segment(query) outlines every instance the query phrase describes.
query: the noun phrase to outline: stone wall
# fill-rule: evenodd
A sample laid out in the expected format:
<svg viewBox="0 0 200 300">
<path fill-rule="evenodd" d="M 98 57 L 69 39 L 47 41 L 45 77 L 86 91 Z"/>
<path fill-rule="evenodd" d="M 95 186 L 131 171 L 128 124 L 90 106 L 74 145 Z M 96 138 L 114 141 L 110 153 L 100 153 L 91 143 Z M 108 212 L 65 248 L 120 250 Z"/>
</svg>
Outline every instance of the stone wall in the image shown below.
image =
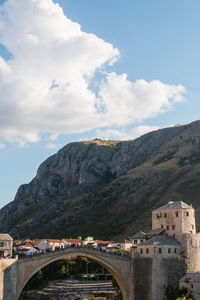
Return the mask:
<svg viewBox="0 0 200 300">
<path fill-rule="evenodd" d="M 182 250 L 182 252 L 184 257 L 187 257 L 187 273 L 193 273 L 200 272 L 200 234 L 183 234 L 181 238 Z"/>
<path fill-rule="evenodd" d="M 151 300 L 160 300 L 164 298 L 165 289 L 169 285 L 174 287 L 178 287 L 179 281 L 183 276 L 185 274 L 186 270 L 185 262 L 176 258 L 169 259 L 165 258 L 144 258 L 134 257 L 132 260 L 132 271 L 135 300 L 142 300 L 146 299 Z"/>
<path fill-rule="evenodd" d="M 0 260 L 0 300 L 15 300 L 16 296 L 15 294 L 16 292 L 17 272 L 17 262 L 18 258 L 14 259 L 10 259 Z"/>
<path fill-rule="evenodd" d="M 133 258 L 132 263 L 132 273 L 133 279 L 134 295 L 135 295 L 134 299 L 137 300 L 143 300 L 145 299 L 152 300 L 152 271 L 153 259 L 151 258 Z"/>
<path fill-rule="evenodd" d="M 162 258 L 164 259 L 154 259 L 153 264 L 153 269 L 152 267 L 153 272 L 152 277 L 152 299 L 155 300 L 159 299 L 163 299 L 165 292 L 166 287 L 169 285 L 174 287 L 178 287 L 179 281 L 185 273 L 185 269 L 186 270 L 184 261 L 183 261 L 176 259 L 168 259 Z"/>
</svg>

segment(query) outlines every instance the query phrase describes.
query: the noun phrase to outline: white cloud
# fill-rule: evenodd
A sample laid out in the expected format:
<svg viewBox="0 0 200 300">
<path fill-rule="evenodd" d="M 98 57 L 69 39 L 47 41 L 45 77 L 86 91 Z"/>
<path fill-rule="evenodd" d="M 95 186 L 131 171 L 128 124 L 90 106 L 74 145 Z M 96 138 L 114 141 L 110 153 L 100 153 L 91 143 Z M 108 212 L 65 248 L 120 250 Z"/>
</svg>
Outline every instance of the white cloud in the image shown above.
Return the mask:
<svg viewBox="0 0 200 300">
<path fill-rule="evenodd" d="M 176 85 L 168 85 L 156 80 L 149 82 L 142 79 L 135 82 L 132 82 L 127 79 L 127 74 L 118 75 L 115 73 L 109 73 L 106 82 L 101 82 L 100 95 L 102 99 L 102 103 L 105 108 L 103 115 L 107 122 L 112 119 L 114 125 L 124 125 L 129 124 L 132 122 L 141 122 L 145 119 L 152 117 L 170 110 L 173 104 L 178 102 L 185 101 L 181 94 L 187 91 L 182 85 L 174 86 Z"/>
<path fill-rule="evenodd" d="M 160 129 L 159 128 L 158 126 L 146 126 L 142 125 L 144 126 L 137 126 L 137 127 L 126 130 L 111 129 L 105 130 L 97 130 L 96 134 L 98 139 L 99 138 L 109 140 L 128 140 L 137 138 L 149 132 L 156 130 Z"/>
<path fill-rule="evenodd" d="M 110 44 L 90 33 L 83 32 L 79 24 L 72 21 L 65 16 L 60 6 L 51 0 L 7 0 L 0 8 L 0 41 L 13 56 L 7 63 L 0 57 L 0 138 L 6 141 L 19 143 L 22 147 L 26 142 L 38 142 L 43 134 L 48 134 L 53 137 L 63 134 L 82 132 L 103 127 L 122 126 L 136 122 L 141 122 L 145 119 L 169 110 L 174 103 L 183 101 L 182 94 L 186 90 L 181 86 L 167 85 L 158 81 L 147 82 L 143 80 L 132 82 L 128 80 L 126 74 L 118 75 L 114 73 L 107 74 L 100 85 L 99 96 L 90 87 L 90 82 L 94 77 L 95 73 L 102 70 L 107 64 L 111 65 L 119 58 L 119 51 Z"/>
</svg>

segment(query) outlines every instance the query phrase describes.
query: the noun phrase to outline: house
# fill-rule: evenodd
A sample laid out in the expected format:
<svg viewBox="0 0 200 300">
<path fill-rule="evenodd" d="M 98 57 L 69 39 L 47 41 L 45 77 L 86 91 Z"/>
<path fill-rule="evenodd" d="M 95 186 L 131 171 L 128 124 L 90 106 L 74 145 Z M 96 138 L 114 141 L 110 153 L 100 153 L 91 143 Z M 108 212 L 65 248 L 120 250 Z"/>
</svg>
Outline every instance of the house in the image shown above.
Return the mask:
<svg viewBox="0 0 200 300">
<path fill-rule="evenodd" d="M 9 234 L 0 234 L 0 257 L 12 257 L 13 247 L 13 240 Z"/>
<path fill-rule="evenodd" d="M 88 236 L 88 238 L 87 236 L 83 242 L 84 245 L 91 244 L 96 244 L 95 239 L 94 241 L 93 237 Z"/>
<path fill-rule="evenodd" d="M 69 247 L 73 245 L 76 246 L 80 247 L 81 245 L 82 247 L 82 240 L 80 239 L 62 239 L 63 243 L 64 243 L 65 247 Z"/>
<path fill-rule="evenodd" d="M 130 250 L 131 246 L 132 248 L 132 244 L 131 240 L 125 239 L 121 239 L 123 240 L 119 240 L 117 243 L 117 246 L 121 249 L 126 250 L 126 251 Z"/>
<path fill-rule="evenodd" d="M 23 250 L 28 250 L 32 247 L 33 247 L 32 241 L 30 240 L 25 241 L 21 242 L 14 246 L 15 251 L 18 252 L 19 252 Z"/>
<path fill-rule="evenodd" d="M 65 247 L 65 243 L 61 240 L 57 239 L 44 239 L 40 241 L 37 246 L 39 249 L 39 250 L 47 252 L 49 251 L 53 251 L 57 250 L 62 249 Z"/>
<path fill-rule="evenodd" d="M 144 242 L 145 242 L 145 241 L 147 238 L 147 234 L 142 231 L 140 231 L 138 232 L 132 236 L 130 238 L 131 244 L 132 242 L 132 247 L 135 247 L 140 244 Z"/>
<path fill-rule="evenodd" d="M 25 252 L 26 257 L 27 256 L 31 255 L 38 254 L 40 253 L 39 249 L 34 247 L 31 247 L 30 249 Z"/>
<path fill-rule="evenodd" d="M 102 250 L 105 251 L 107 251 L 105 250 L 109 248 L 107 248 L 109 244 L 109 242 L 106 242 L 100 241 L 97 243 L 97 247 Z"/>
<path fill-rule="evenodd" d="M 20 242 L 14 246 L 14 250 L 18 253 L 25 254 L 28 253 L 26 252 L 33 248 L 37 247 L 37 246 L 40 242 L 41 241 L 27 240 L 22 241 L 24 242 Z"/>
<path fill-rule="evenodd" d="M 181 251 L 181 245 L 178 241 L 173 238 L 169 236 L 159 236 L 159 235 L 153 237 L 138 245 L 137 250 L 137 255 L 141 257 L 149 257 L 153 258 L 157 257 L 168 258 L 177 258 L 177 255 L 179 255 Z"/>
</svg>

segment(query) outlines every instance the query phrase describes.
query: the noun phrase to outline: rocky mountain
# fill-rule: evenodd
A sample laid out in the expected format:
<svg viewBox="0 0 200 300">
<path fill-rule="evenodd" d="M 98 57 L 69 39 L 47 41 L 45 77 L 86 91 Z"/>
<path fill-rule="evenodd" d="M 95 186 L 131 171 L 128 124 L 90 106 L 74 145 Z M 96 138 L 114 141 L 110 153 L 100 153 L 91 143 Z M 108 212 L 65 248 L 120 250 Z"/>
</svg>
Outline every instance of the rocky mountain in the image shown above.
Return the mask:
<svg viewBox="0 0 200 300">
<path fill-rule="evenodd" d="M 199 228 L 200 203 L 199 199 L 200 191 L 200 120 L 187 125 L 166 128 L 146 134 L 138 139 L 127 141 L 111 141 L 97 140 L 80 142 L 68 144 L 41 164 L 34 179 L 30 183 L 20 186 L 14 200 L 0 210 L 0 232 L 7 232 L 14 236 L 18 234 L 22 237 L 71 237 L 92 235 L 98 238 L 110 239 L 119 236 L 127 236 L 141 229 L 148 230 L 151 226 L 151 211 L 171 200 L 181 200 L 193 205 L 197 210 L 197 228 Z"/>
</svg>

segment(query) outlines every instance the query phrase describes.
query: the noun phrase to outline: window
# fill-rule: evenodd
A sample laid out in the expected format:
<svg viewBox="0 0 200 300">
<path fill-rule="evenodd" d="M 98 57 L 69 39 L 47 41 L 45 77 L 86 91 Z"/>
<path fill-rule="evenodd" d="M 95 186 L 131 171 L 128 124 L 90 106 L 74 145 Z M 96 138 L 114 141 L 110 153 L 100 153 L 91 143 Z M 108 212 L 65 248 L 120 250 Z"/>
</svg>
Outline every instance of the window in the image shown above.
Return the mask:
<svg viewBox="0 0 200 300">
<path fill-rule="evenodd" d="M 172 230 L 175 230 L 175 225 L 172 225 Z"/>
<path fill-rule="evenodd" d="M 175 238 L 175 234 L 173 234 L 173 238 Z"/>
<path fill-rule="evenodd" d="M 4 247 L 4 242 L 0 242 L 0 247 Z"/>
<path fill-rule="evenodd" d="M 167 228 L 168 231 L 169 229 L 169 225 L 168 224 L 166 228 Z"/>
<path fill-rule="evenodd" d="M 192 225 L 192 229 L 194 229 L 194 225 Z"/>
<path fill-rule="evenodd" d="M 161 229 L 163 229 L 163 227 L 165 226 L 161 225 Z"/>
<path fill-rule="evenodd" d="M 137 244 L 137 240 L 134 240 L 134 244 Z"/>
<path fill-rule="evenodd" d="M 149 253 L 149 249 L 147 247 L 146 252 L 147 255 Z"/>
<path fill-rule="evenodd" d="M 140 249 L 140 253 L 143 254 L 143 249 Z"/>
<path fill-rule="evenodd" d="M 189 212 L 186 212 L 186 216 L 189 217 Z"/>
<path fill-rule="evenodd" d="M 162 248 L 159 248 L 159 254 L 163 253 L 162 252 Z"/>
<path fill-rule="evenodd" d="M 167 218 L 167 213 L 164 213 L 164 218 Z"/>
<path fill-rule="evenodd" d="M 193 284 L 191 284 L 191 288 L 193 288 Z"/>
<path fill-rule="evenodd" d="M 175 253 L 177 253 L 177 249 L 175 247 L 174 252 Z"/>
<path fill-rule="evenodd" d="M 169 247 L 168 249 L 168 253 L 171 253 L 171 249 Z"/>
<path fill-rule="evenodd" d="M 176 217 L 178 217 L 178 211 L 176 211 L 175 215 L 176 213 Z"/>
<path fill-rule="evenodd" d="M 157 218 L 158 220 L 160 216 L 158 215 L 160 214 L 157 214 Z"/>
</svg>

